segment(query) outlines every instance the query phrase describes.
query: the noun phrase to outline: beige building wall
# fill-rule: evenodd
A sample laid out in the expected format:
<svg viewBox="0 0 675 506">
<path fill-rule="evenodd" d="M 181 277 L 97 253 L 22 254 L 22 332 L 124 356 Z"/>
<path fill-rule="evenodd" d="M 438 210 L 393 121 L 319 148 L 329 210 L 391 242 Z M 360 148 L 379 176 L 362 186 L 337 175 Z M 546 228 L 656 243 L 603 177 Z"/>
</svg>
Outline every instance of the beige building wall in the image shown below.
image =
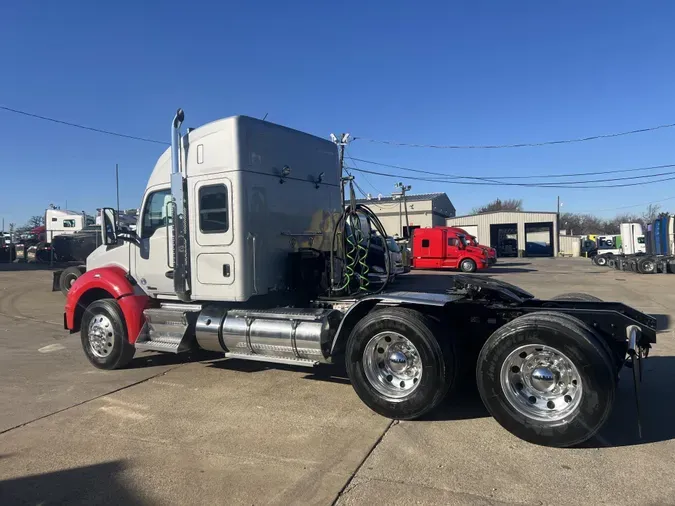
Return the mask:
<svg viewBox="0 0 675 506">
<path fill-rule="evenodd" d="M 558 234 L 557 221 L 557 214 L 548 212 L 496 212 L 474 215 L 469 215 L 445 219 L 446 226 L 454 226 L 459 227 L 472 225 L 477 227 L 477 239 L 480 244 L 491 245 L 491 225 L 496 224 L 516 224 L 518 236 L 518 250 L 524 252 L 526 243 L 525 228 L 525 223 L 552 223 L 553 227 L 553 243 L 554 256 L 558 255 L 556 238 Z M 535 233 L 530 233 L 530 241 L 539 241 L 531 238 L 538 235 Z M 546 234 L 546 241 L 548 241 L 548 234 Z"/>
</svg>

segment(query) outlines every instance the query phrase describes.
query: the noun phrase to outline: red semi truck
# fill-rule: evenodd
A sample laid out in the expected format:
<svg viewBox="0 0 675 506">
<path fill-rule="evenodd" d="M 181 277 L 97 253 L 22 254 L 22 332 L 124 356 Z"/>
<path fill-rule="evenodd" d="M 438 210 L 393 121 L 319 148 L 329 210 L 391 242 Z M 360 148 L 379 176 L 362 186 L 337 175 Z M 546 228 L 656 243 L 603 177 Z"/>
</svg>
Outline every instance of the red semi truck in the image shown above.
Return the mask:
<svg viewBox="0 0 675 506">
<path fill-rule="evenodd" d="M 496 249 L 491 247 L 479 244 L 476 237 L 467 233 L 464 229 L 457 227 L 448 227 L 448 229 L 453 230 L 460 234 L 464 234 L 466 238 L 469 245 L 476 247 L 481 248 L 487 253 L 488 257 L 488 265 L 490 266 L 496 264 L 497 260 Z"/>
<path fill-rule="evenodd" d="M 450 227 L 416 228 L 413 237 L 413 252 L 412 267 L 418 269 L 432 269 L 439 268 L 458 269 L 464 272 L 472 272 L 489 267 L 489 257 L 485 248 L 472 245 L 467 239 L 467 235 L 460 229 Z"/>
</svg>

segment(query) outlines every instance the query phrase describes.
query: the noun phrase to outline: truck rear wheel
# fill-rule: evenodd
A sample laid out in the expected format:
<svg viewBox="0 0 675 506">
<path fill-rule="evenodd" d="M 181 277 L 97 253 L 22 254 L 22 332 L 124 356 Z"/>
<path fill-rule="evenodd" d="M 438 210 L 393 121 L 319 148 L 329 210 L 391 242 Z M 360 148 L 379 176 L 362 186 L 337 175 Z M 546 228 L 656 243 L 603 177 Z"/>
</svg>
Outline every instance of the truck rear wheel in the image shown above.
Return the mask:
<svg viewBox="0 0 675 506">
<path fill-rule="evenodd" d="M 637 263 L 637 268 L 640 273 L 647 274 L 652 274 L 656 272 L 656 263 L 654 259 L 650 257 L 639 259 Z"/>
<path fill-rule="evenodd" d="M 441 342 L 435 337 L 439 334 L 435 322 L 417 311 L 403 308 L 388 308 L 369 313 L 355 326 L 348 340 L 346 351 L 346 367 L 354 389 L 363 402 L 374 411 L 388 418 L 408 420 L 417 418 L 436 407 L 445 396 L 452 385 L 456 374 L 455 354 L 451 341 Z"/>
<path fill-rule="evenodd" d="M 518 437 L 535 444 L 560 447 L 574 446 L 592 437 L 603 425 L 611 412 L 616 388 L 616 372 L 608 349 L 591 329 L 575 318 L 551 312 L 524 315 L 508 323 L 492 334 L 481 350 L 477 366 L 477 383 L 482 400 L 494 418 L 506 429 Z"/>
<path fill-rule="evenodd" d="M 82 318 L 81 327 L 81 341 L 86 356 L 95 367 L 102 369 L 116 369 L 121 368 L 128 364 L 134 356 L 135 350 L 134 346 L 128 342 L 127 328 L 122 312 L 117 302 L 113 299 L 102 299 L 93 302 L 87 307 Z"/>
<path fill-rule="evenodd" d="M 79 267 L 69 267 L 60 274 L 59 280 L 59 287 L 61 291 L 66 296 L 72 285 L 82 274 L 82 272 Z"/>
<path fill-rule="evenodd" d="M 475 262 L 473 260 L 469 259 L 464 259 L 460 264 L 460 270 L 463 272 L 471 273 L 475 272 L 477 267 Z"/>
</svg>

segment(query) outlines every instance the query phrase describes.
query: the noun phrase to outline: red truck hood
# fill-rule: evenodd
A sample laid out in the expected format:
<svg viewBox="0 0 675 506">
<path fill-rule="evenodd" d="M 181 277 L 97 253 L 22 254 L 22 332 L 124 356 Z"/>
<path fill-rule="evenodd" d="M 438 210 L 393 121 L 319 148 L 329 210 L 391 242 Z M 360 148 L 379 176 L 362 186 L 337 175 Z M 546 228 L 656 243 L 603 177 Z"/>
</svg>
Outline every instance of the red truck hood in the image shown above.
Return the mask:
<svg viewBox="0 0 675 506">
<path fill-rule="evenodd" d="M 478 255 L 485 255 L 487 254 L 487 250 L 485 248 L 473 246 L 467 246 L 466 248 L 466 252 Z"/>
</svg>

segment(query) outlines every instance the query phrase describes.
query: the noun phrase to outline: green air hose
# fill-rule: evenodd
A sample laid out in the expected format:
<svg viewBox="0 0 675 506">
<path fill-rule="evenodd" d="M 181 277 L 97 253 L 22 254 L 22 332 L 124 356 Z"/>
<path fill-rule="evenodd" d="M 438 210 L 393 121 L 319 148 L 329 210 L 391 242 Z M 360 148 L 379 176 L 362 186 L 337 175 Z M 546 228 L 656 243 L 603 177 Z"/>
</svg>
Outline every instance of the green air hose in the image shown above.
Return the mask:
<svg viewBox="0 0 675 506">
<path fill-rule="evenodd" d="M 330 258 L 331 280 L 331 286 L 328 299 L 336 299 L 361 295 L 376 294 L 383 290 L 388 282 L 391 269 L 390 260 L 387 249 L 384 253 L 385 258 L 386 278 L 382 285 L 375 291 L 369 291 L 370 281 L 367 276 L 370 270 L 367 262 L 371 239 L 370 234 L 364 238 L 362 219 L 365 218 L 369 229 L 374 228 L 386 242 L 387 233 L 379 219 L 368 207 L 355 203 L 355 199 L 353 187 L 350 181 L 351 201 L 338 220 L 334 231 Z M 344 262 L 343 274 L 339 283 L 335 286 L 333 271 L 335 258 Z M 340 244 L 336 244 L 336 239 L 339 234 L 342 238 Z M 358 289 L 354 286 L 355 277 L 358 282 Z M 340 257 L 340 251 L 344 251 L 344 258 Z"/>
</svg>

